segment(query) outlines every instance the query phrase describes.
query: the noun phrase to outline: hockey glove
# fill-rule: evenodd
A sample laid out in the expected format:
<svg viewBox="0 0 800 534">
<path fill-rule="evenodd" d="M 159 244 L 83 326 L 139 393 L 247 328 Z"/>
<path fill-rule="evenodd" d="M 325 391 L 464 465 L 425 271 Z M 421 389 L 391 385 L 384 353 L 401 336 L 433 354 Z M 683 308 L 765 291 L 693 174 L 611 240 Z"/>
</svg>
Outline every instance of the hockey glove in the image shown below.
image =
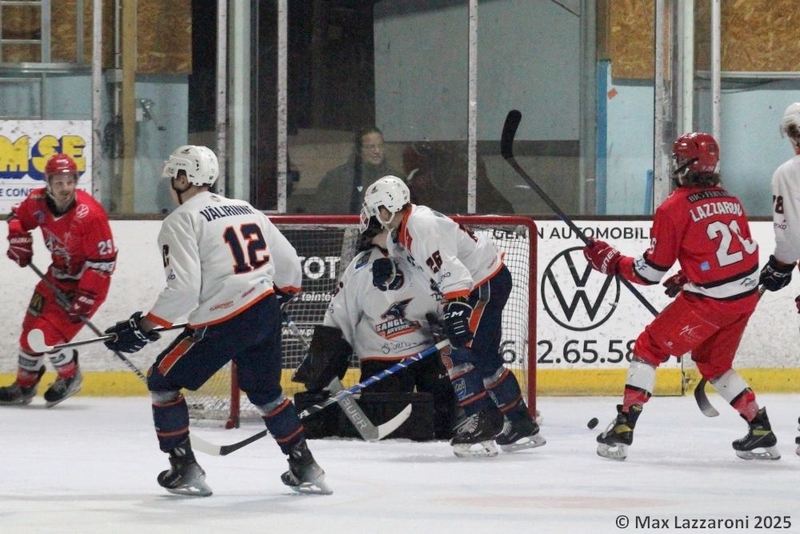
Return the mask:
<svg viewBox="0 0 800 534">
<path fill-rule="evenodd" d="M 145 333 L 140 329 L 139 324 L 142 316 L 142 312 L 135 312 L 130 318 L 124 321 L 117 322 L 114 326 L 107 329 L 104 334 L 112 334 L 117 335 L 115 339 L 105 341 L 104 343 L 110 350 L 128 353 L 134 353 L 140 350 L 149 342 L 158 340 L 161 336 L 155 332 Z"/>
<path fill-rule="evenodd" d="M 32 246 L 33 242 L 32 235 L 28 232 L 21 230 L 21 226 L 17 230 L 10 224 L 8 237 L 9 245 L 7 256 L 14 261 L 21 267 L 27 267 L 31 262 L 33 254 Z"/>
<path fill-rule="evenodd" d="M 595 240 L 590 240 L 583 250 L 584 255 L 587 261 L 593 269 L 607 275 L 616 275 L 617 271 L 618 265 L 623 256 L 618 250 L 607 243 L 603 241 Z"/>
<path fill-rule="evenodd" d="M 681 292 L 684 285 L 689 282 L 688 278 L 680 270 L 661 284 L 666 288 L 665 294 L 671 298 L 674 298 Z"/>
<path fill-rule="evenodd" d="M 465 301 L 461 300 L 454 300 L 445 303 L 443 311 L 443 319 L 445 332 L 452 345 L 456 348 L 464 348 L 471 340 L 473 336 L 469 326 L 470 317 L 473 310 L 471 306 Z"/>
<path fill-rule="evenodd" d="M 787 286 L 791 281 L 792 271 L 794 267 L 795 263 L 785 264 L 781 263 L 776 259 L 774 255 L 770 255 L 769 262 L 761 269 L 759 282 L 766 290 L 773 291 L 777 291 Z"/>
<path fill-rule="evenodd" d="M 393 290 L 399 289 L 403 284 L 404 275 L 398 268 L 394 260 L 390 258 L 379 258 L 373 262 L 372 268 L 373 278 L 373 285 L 382 291 Z"/>
<path fill-rule="evenodd" d="M 82 290 L 76 290 L 67 313 L 71 321 L 74 323 L 80 322 L 82 316 L 87 316 L 92 310 L 96 301 L 96 295 L 90 292 Z"/>
<path fill-rule="evenodd" d="M 274 292 L 276 296 L 280 309 L 284 311 L 286 307 L 295 297 L 297 293 L 287 292 L 282 291 L 276 286 L 274 286 Z"/>
</svg>

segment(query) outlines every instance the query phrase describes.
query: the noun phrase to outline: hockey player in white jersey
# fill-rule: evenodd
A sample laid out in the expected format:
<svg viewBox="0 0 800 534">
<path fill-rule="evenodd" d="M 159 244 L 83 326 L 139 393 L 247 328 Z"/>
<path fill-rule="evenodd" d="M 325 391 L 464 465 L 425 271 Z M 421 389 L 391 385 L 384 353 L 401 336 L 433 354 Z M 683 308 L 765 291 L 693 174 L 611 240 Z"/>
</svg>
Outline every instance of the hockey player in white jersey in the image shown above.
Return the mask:
<svg viewBox="0 0 800 534">
<path fill-rule="evenodd" d="M 381 246 L 386 243 L 386 231 L 373 217 L 368 228 L 360 236 L 359 251 L 342 274 L 321 325 L 316 326 L 309 351 L 292 379 L 304 383 L 309 391 L 320 391 L 336 376 L 342 377 L 348 366 L 351 354 L 355 353 L 359 360 L 362 381 L 377 374 L 404 359 L 427 349 L 436 343 L 431 327 L 437 327 L 440 310 L 439 295 L 428 279 L 414 269 L 406 268 L 402 270 Z M 452 438 L 456 409 L 455 394 L 440 355 L 436 354 L 423 359 L 397 373 L 393 374 L 370 386 L 370 392 L 393 393 L 427 392 L 432 394 L 434 402 L 434 436 L 439 439 Z M 378 287 L 373 282 L 373 271 L 383 269 L 395 270 L 391 285 Z"/>
<path fill-rule="evenodd" d="M 294 248 L 266 216 L 245 201 L 226 198 L 210 191 L 219 174 L 218 160 L 207 147 L 189 145 L 175 149 L 164 168 L 163 177 L 170 179 L 173 196 L 178 206 L 164 221 L 158 237 L 166 278 L 166 287 L 146 315 L 138 312 L 105 331 L 117 337 L 105 343 L 111 349 L 132 354 L 160 336 L 151 330 L 157 326 L 170 327 L 182 317 L 188 317 L 188 326 L 157 358 L 147 374 L 155 428 L 161 450 L 168 453 L 171 468 L 158 474 L 157 482 L 171 493 L 194 496 L 209 496 L 212 492 L 205 480 L 205 473 L 194 457 L 189 438 L 189 413 L 181 388 L 196 390 L 231 359 L 238 365 L 239 386 L 261 413 L 267 428 L 288 458 L 289 468 L 281 477 L 285 484 L 300 492 L 330 493 L 324 474 L 308 449 L 303 428 L 292 402 L 283 395 L 280 383 L 282 368 L 280 298 L 300 290 L 302 277 L 300 260 Z"/>
<path fill-rule="evenodd" d="M 766 290 L 777 291 L 785 287 L 791 282 L 792 272 L 800 259 L 800 101 L 787 106 L 781 121 L 781 131 L 789 140 L 794 151 L 794 156 L 779 166 L 773 174 L 771 183 L 773 203 L 773 222 L 776 246 L 766 265 L 762 268 L 759 283 Z M 796 452 L 800 456 L 800 435 L 795 440 L 797 447 Z M 800 295 L 795 300 L 800 314 Z"/>
<path fill-rule="evenodd" d="M 363 229 L 373 216 L 390 232 L 386 247 L 393 258 L 421 271 L 426 278 L 430 278 L 443 298 L 443 321 L 446 334 L 455 349 L 445 361 L 460 405 L 467 417 L 458 427 L 452 441 L 456 456 L 495 456 L 497 452 L 494 441 L 507 451 L 540 446 L 545 442 L 522 397 L 518 381 L 512 372 L 504 366 L 499 350 L 502 333 L 502 312 L 511 291 L 512 281 L 511 274 L 503 262 L 501 253 L 487 237 L 477 235 L 448 217 L 425 206 L 411 204 L 408 188 L 402 180 L 393 176 L 385 176 L 366 188 L 361 218 Z M 377 271 L 373 269 L 375 285 L 391 286 L 395 275 L 391 270 Z"/>
</svg>

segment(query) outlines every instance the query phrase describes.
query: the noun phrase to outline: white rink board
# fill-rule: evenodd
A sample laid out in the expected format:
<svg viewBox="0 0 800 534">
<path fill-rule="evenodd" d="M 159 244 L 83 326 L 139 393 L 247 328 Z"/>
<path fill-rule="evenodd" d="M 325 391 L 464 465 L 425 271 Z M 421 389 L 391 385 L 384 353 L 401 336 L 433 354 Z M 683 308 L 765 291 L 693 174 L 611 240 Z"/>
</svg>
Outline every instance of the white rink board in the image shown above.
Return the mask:
<svg viewBox="0 0 800 534">
<path fill-rule="evenodd" d="M 654 316 L 623 284 L 590 270 L 581 251 L 583 244 L 562 221 L 536 221 L 539 230 L 538 257 L 538 295 L 537 310 L 538 332 L 537 364 L 540 369 L 594 368 L 613 369 L 627 369 L 627 352 L 636 338 Z M 780 292 L 764 294 L 747 328 L 736 362 L 736 368 L 767 368 L 800 367 L 800 330 L 800 321 L 793 298 L 800 293 L 800 276 L 796 272 L 791 285 Z M 577 221 L 577 226 L 588 236 L 610 242 L 626 255 L 639 256 L 649 247 L 650 221 Z M 751 222 L 751 230 L 759 244 L 760 264 L 765 264 L 774 248 L 773 222 Z M 633 286 L 657 311 L 662 309 L 672 300 L 665 295 L 663 286 Z M 677 359 L 671 359 L 662 368 L 678 367 Z M 677 271 L 677 263 L 667 276 Z"/>
<path fill-rule="evenodd" d="M 555 221 L 536 221 L 540 231 L 537 280 L 538 290 L 538 359 L 545 357 L 546 341 L 552 344 L 549 357 L 554 363 L 539 363 L 540 368 L 625 368 L 628 361 L 616 363 L 599 362 L 600 357 L 614 360 L 620 356 L 611 349 L 627 351 L 625 345 L 636 337 L 653 316 L 623 285 L 619 287 L 619 302 L 615 310 L 610 310 L 610 304 L 601 303 L 596 315 L 609 314 L 608 320 L 598 326 L 591 326 L 584 306 L 578 303 L 568 325 L 584 330 L 571 330 L 555 321 L 544 307 L 556 309 L 558 299 L 544 273 L 552 262 L 552 279 L 563 285 L 573 279 L 564 255 L 567 251 L 579 276 L 586 264 L 580 250 L 582 242 L 570 234 L 565 224 Z M 107 301 L 93 318 L 93 323 L 102 330 L 138 310 L 148 310 L 164 285 L 162 264 L 156 241 L 161 221 L 112 221 L 111 225 L 119 251 L 118 262 Z M 736 363 L 737 368 L 800 368 L 800 317 L 796 312 L 794 297 L 800 293 L 800 276 L 796 273 L 789 287 L 778 293 L 767 293 L 762 299 L 746 331 Z M 4 310 L 0 320 L 0 373 L 13 373 L 16 369 L 17 341 L 22 318 L 37 277 L 31 269 L 22 269 L 6 258 L 0 258 L 0 275 L 6 282 L 0 302 Z M 613 230 L 622 234 L 627 230 L 632 238 L 607 239 L 626 254 L 641 254 L 647 247 L 647 240 L 637 237 L 648 233 L 650 225 L 648 221 L 601 222 L 579 221 L 577 226 L 591 233 L 596 228 Z M 120 371 L 126 368 L 100 344 L 81 347 L 81 366 L 88 371 Z M 765 263 L 774 246 L 771 222 L 752 222 L 751 227 L 760 245 L 761 264 Z M 635 286 L 658 311 L 669 302 L 661 286 Z M 139 368 L 146 368 L 165 345 L 161 341 L 129 357 Z M 49 255 L 44 247 L 40 232 L 36 231 L 34 263 L 43 270 L 49 265 Z M 586 283 L 587 292 L 602 284 L 602 276 L 593 272 Z M 567 358 L 583 360 L 573 365 L 564 361 L 564 347 L 578 349 L 577 353 L 568 351 Z M 84 329 L 77 339 L 95 337 L 89 330 Z M 585 363 L 592 358 L 591 349 L 598 350 L 597 363 Z M 557 316 L 563 323 L 566 316 L 562 312 Z M 612 286 L 607 294 L 617 294 Z M 575 295 L 567 295 L 570 303 Z M 563 361 L 554 362 L 559 355 Z"/>
</svg>

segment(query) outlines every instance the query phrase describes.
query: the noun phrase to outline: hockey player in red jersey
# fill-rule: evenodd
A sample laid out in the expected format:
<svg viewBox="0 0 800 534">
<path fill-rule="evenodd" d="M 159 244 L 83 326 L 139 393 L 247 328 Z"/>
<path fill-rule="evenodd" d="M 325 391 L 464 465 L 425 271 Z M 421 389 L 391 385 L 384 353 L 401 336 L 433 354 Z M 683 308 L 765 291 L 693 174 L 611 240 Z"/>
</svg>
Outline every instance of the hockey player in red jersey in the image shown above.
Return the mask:
<svg viewBox="0 0 800 534">
<path fill-rule="evenodd" d="M 759 408 L 755 394 L 731 365 L 748 321 L 758 302 L 758 245 L 752 237 L 745 212 L 739 200 L 720 187 L 718 144 L 711 135 L 704 133 L 689 133 L 680 137 L 673 145 L 675 191 L 656 209 L 651 232 L 651 246 L 639 257 L 627 257 L 603 241 L 593 241 L 584 248 L 584 255 L 592 268 L 604 274 L 620 276 L 631 282 L 646 285 L 657 284 L 677 260 L 680 270 L 664 282 L 668 295 L 676 298 L 645 329 L 636 340 L 626 380 L 622 404 L 617 406 L 618 416 L 597 438 L 599 456 L 624 461 L 633 439 L 634 428 L 644 405 L 652 395 L 658 366 L 672 356 L 678 357 L 690 351 L 699 371 L 748 423 L 748 435 L 731 443 L 737 455 L 745 459 L 778 459 L 777 441 L 764 408 Z"/>
<path fill-rule="evenodd" d="M 67 154 L 56 154 L 46 162 L 45 173 L 46 186 L 35 189 L 18 205 L 13 208 L 8 220 L 8 257 L 24 268 L 31 263 L 33 254 L 31 230 L 40 228 L 52 262 L 45 276 L 36 286 L 22 325 L 16 382 L 0 389 L 0 404 L 29 404 L 37 392 L 37 386 L 45 370 L 45 355 L 33 351 L 27 343 L 28 333 L 37 329 L 43 332 L 46 344 L 54 345 L 70 341 L 83 326 L 81 318 L 90 318 L 105 300 L 116 261 L 116 251 L 106 212 L 88 193 L 76 189 L 79 173 L 76 162 Z M 65 349 L 47 356 L 57 372 L 57 379 L 44 394 L 47 407 L 53 406 L 80 391 L 82 382 L 77 350 Z"/>
</svg>

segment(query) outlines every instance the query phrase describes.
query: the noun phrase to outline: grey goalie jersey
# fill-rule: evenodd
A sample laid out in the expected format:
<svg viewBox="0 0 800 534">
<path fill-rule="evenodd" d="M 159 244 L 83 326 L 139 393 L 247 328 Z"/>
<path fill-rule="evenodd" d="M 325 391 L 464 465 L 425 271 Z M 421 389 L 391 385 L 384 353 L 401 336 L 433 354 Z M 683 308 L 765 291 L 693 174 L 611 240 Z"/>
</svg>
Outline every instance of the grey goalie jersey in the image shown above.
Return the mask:
<svg viewBox="0 0 800 534">
<path fill-rule="evenodd" d="M 347 267 L 340 280 L 338 288 L 329 305 L 323 324 L 340 329 L 360 360 L 376 359 L 395 360 L 416 354 L 434 344 L 426 314 L 440 315 L 440 305 L 436 293 L 431 287 L 431 283 L 415 270 L 407 267 L 403 270 L 403 285 L 395 290 L 381 291 L 372 284 L 372 262 L 386 256 L 377 246 L 370 249 L 358 254 Z"/>
</svg>

